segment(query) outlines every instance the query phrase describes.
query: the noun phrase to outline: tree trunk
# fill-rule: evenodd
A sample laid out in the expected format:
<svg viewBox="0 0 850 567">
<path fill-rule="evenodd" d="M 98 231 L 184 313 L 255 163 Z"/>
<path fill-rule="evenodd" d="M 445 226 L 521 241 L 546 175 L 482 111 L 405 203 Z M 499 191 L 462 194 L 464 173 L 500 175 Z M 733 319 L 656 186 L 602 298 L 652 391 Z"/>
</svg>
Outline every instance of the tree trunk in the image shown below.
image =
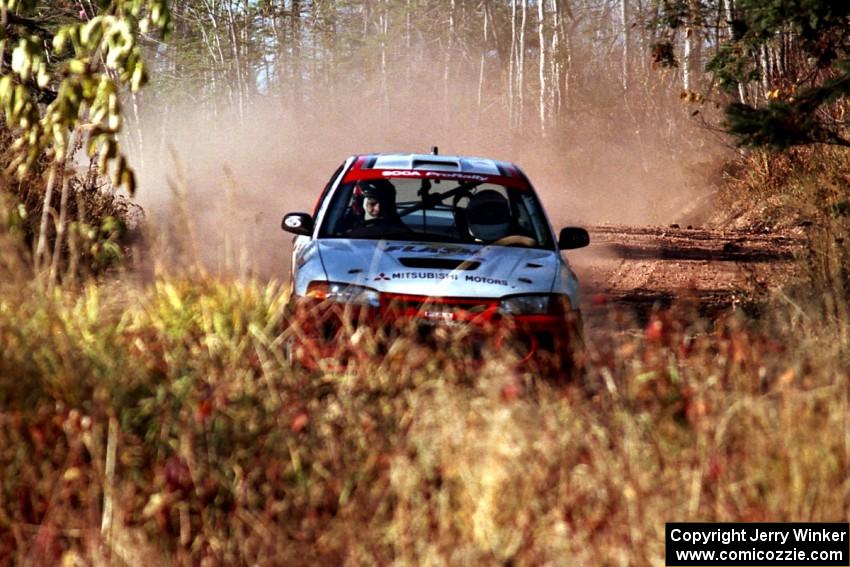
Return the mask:
<svg viewBox="0 0 850 567">
<path fill-rule="evenodd" d="M 623 43 L 622 66 L 622 73 L 621 78 L 623 91 L 627 93 L 630 83 L 630 28 L 629 20 L 630 16 L 629 7 L 629 0 L 621 0 L 621 17 L 623 29 Z"/>
<path fill-rule="evenodd" d="M 551 47 L 551 67 L 550 71 L 551 89 L 551 114 L 556 120 L 560 117 L 562 102 L 561 83 L 562 69 L 563 65 L 561 49 L 561 33 L 558 0 L 552 0 L 551 21 L 552 36 Z"/>
<path fill-rule="evenodd" d="M 229 37 L 231 44 L 231 52 L 233 59 L 235 69 L 238 107 L 238 113 L 240 120 L 244 120 L 245 116 L 245 108 L 246 104 L 243 83 L 244 79 L 242 69 L 241 57 L 239 51 L 239 44 L 236 32 L 236 22 L 233 13 L 232 1 L 227 1 L 228 28 Z"/>
<path fill-rule="evenodd" d="M 43 265 L 44 255 L 47 249 L 47 237 L 48 221 L 50 214 L 50 209 L 57 176 L 57 169 L 59 169 L 59 164 L 54 160 L 50 166 L 44 199 L 42 206 L 38 238 L 34 258 L 36 272 L 40 271 Z"/>
<path fill-rule="evenodd" d="M 524 120 L 524 92 L 525 82 L 524 73 L 525 51 L 525 35 L 527 23 L 527 12 L 528 5 L 526 0 L 522 0 L 521 22 L 520 27 L 518 45 L 519 53 L 517 73 L 517 90 L 518 94 L 517 125 L 517 129 L 522 129 Z"/>
<path fill-rule="evenodd" d="M 448 39 L 444 62 L 443 79 L 444 92 L 443 93 L 443 128 L 449 127 L 450 119 L 449 87 L 451 63 L 454 47 L 456 11 L 456 0 L 451 0 L 450 5 L 448 27 Z"/>
<path fill-rule="evenodd" d="M 690 17 L 688 17 L 688 23 L 685 29 L 684 38 L 682 73 L 682 77 L 683 89 L 686 93 L 691 91 L 691 63 L 692 51 L 693 29 L 690 21 Z"/>
<path fill-rule="evenodd" d="M 559 108 L 564 112 L 569 112 L 571 104 L 571 95 L 573 64 L 573 43 L 571 31 L 567 29 L 566 18 L 571 16 L 568 3 L 566 10 L 561 3 L 564 0 L 554 0 L 557 13 L 557 31 L 560 38 L 558 44 L 562 46 L 563 54 L 563 63 L 559 69 L 560 75 L 558 79 L 559 87 Z"/>
<path fill-rule="evenodd" d="M 386 43 L 389 24 L 389 16 L 385 4 L 379 18 L 380 34 L 380 65 L 381 81 L 382 103 L 382 112 L 385 123 L 388 123 L 390 116 L 390 98 L 388 82 L 387 47 Z"/>
<path fill-rule="evenodd" d="M 483 100 L 483 95 L 485 79 L 485 60 L 488 47 L 489 33 L 489 15 L 486 0 L 485 0 L 483 8 L 483 42 L 479 65 L 479 75 L 477 93 L 477 105 L 479 109 L 482 108 Z"/>
<path fill-rule="evenodd" d="M 760 79 L 760 84 L 762 92 L 762 97 L 767 100 L 770 89 L 769 64 L 768 48 L 762 44 L 759 48 L 758 60 Z"/>
<path fill-rule="evenodd" d="M 724 0 L 725 17 L 726 19 L 727 31 L 730 41 L 734 36 L 733 24 L 734 16 L 733 0 Z M 747 97 L 744 84 L 739 81 L 738 88 L 739 102 L 742 104 L 746 104 Z"/>
<path fill-rule="evenodd" d="M 301 12 L 301 0 L 291 0 L 290 28 L 289 39 L 291 46 L 290 51 L 291 55 L 290 64 L 290 73 L 291 83 L 290 88 L 292 104 L 292 109 L 296 114 L 300 112 L 302 100 L 301 41 L 301 24 L 300 20 Z"/>
<path fill-rule="evenodd" d="M 541 135 L 545 136 L 546 132 L 546 98 L 547 94 L 546 71 L 546 44 L 544 31 L 545 15 L 544 0 L 538 0 L 538 28 L 539 60 L 538 71 L 539 88 L 538 111 Z"/>
<path fill-rule="evenodd" d="M 514 128 L 516 123 L 515 116 L 515 109 L 516 65 L 518 60 L 517 47 L 517 11 L 516 0 L 511 0 L 511 44 L 509 62 L 508 93 L 508 103 L 509 127 Z"/>
</svg>

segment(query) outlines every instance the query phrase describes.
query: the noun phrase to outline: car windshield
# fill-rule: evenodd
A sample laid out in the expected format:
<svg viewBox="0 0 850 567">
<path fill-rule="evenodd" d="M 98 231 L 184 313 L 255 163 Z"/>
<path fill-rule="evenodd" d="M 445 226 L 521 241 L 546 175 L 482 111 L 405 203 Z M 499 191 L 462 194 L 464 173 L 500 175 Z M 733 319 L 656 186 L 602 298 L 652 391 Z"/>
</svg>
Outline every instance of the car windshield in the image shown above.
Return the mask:
<svg viewBox="0 0 850 567">
<path fill-rule="evenodd" d="M 485 182 L 460 182 L 441 180 L 395 178 L 353 182 L 343 185 L 335 192 L 319 232 L 319 237 L 407 240 L 459 243 L 476 243 L 551 249 L 553 245 L 551 234 L 541 208 L 533 192 Z"/>
</svg>

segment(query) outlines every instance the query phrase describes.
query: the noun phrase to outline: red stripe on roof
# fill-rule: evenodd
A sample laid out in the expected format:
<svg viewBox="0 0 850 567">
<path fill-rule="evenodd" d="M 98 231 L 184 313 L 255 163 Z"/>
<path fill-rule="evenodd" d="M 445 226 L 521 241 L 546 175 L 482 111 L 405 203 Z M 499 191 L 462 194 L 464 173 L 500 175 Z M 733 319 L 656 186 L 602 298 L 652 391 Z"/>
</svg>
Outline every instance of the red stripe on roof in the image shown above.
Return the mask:
<svg viewBox="0 0 850 567">
<path fill-rule="evenodd" d="M 519 174 L 518 168 L 512 164 L 507 163 L 509 164 L 504 164 L 504 167 L 506 171 L 511 175 L 509 176 L 518 176 L 522 177 Z"/>
<path fill-rule="evenodd" d="M 524 179 L 520 177 L 506 177 L 506 176 L 464 172 L 399 169 L 362 169 L 363 158 L 360 158 L 347 173 L 343 181 L 345 183 L 363 180 L 386 179 L 417 179 L 450 180 L 461 182 L 477 182 L 495 184 L 522 190 L 530 190 Z"/>
<path fill-rule="evenodd" d="M 356 170 L 362 170 L 363 166 L 370 156 L 364 155 L 365 156 L 360 156 L 356 158 L 356 159 L 352 165 L 349 169 L 349 173 Z"/>
</svg>

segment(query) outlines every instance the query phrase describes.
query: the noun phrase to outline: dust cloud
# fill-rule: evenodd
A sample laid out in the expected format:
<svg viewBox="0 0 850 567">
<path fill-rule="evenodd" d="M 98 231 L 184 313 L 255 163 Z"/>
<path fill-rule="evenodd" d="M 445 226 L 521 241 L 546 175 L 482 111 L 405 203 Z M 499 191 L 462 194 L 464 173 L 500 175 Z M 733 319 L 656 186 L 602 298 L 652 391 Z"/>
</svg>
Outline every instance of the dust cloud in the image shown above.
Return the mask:
<svg viewBox="0 0 850 567">
<path fill-rule="evenodd" d="M 428 152 L 436 144 L 442 154 L 474 155 L 514 161 L 523 168 L 539 192 L 555 229 L 562 225 L 691 223 L 681 215 L 710 191 L 706 171 L 723 148 L 697 127 L 657 122 L 640 109 L 630 109 L 624 100 L 620 109 L 572 114 L 543 132 L 532 107 L 525 110 L 526 125 L 512 130 L 504 97 L 497 91 L 479 98 L 472 83 L 452 88 L 448 99 L 440 84 L 431 92 L 412 85 L 358 87 L 312 96 L 310 105 L 267 95 L 244 102 L 244 112 L 211 113 L 214 106 L 169 106 L 166 114 L 152 113 L 144 118 L 133 162 L 139 172 L 138 200 L 159 239 L 160 253 L 184 261 L 199 261 L 211 270 L 230 270 L 282 279 L 288 274 L 291 235 L 280 230 L 281 215 L 291 211 L 311 211 L 318 195 L 335 169 L 350 154 L 372 152 Z M 174 252 L 194 248 L 195 257 Z"/>
</svg>

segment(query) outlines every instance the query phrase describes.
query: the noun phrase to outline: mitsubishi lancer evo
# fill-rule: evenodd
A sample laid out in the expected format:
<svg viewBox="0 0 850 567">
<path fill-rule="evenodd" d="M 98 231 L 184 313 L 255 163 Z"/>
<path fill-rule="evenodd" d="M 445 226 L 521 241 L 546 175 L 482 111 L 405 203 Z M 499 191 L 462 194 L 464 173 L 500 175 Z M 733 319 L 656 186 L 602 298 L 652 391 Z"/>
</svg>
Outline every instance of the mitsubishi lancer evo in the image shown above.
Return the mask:
<svg viewBox="0 0 850 567">
<path fill-rule="evenodd" d="M 386 328 L 401 321 L 414 324 L 419 331 L 442 328 L 475 330 L 465 335 L 479 337 L 491 334 L 509 338 L 523 367 L 570 376 L 579 368 L 583 346 L 578 281 L 561 251 L 589 245 L 588 231 L 573 226 L 561 229 L 557 238 L 527 177 L 517 165 L 492 159 L 437 155 L 433 154 L 370 154 L 349 157 L 332 176 L 318 200 L 313 214 L 297 212 L 284 215 L 281 228 L 295 235 L 292 254 L 290 315 L 300 311 L 298 338 L 304 344 L 287 347 L 290 355 L 307 364 L 325 353 L 330 357 L 353 322 Z"/>
</svg>

